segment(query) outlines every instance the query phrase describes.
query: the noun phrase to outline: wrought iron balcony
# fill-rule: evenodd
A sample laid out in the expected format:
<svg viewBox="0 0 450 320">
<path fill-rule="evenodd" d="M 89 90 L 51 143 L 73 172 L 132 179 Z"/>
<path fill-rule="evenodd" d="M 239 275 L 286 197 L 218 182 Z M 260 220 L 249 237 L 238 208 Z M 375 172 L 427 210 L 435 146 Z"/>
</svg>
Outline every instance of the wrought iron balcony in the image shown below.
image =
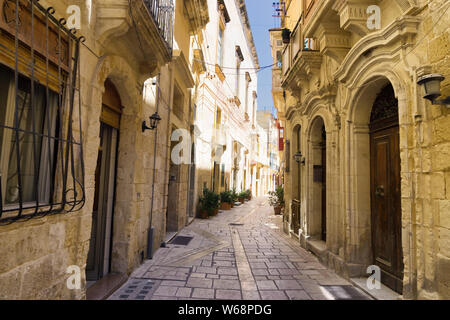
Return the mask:
<svg viewBox="0 0 450 320">
<path fill-rule="evenodd" d="M 164 39 L 170 51 L 172 51 L 173 45 L 173 35 L 174 13 L 174 7 L 173 0 L 143 0 L 144 3 L 158 28 L 161 35 Z"/>
</svg>

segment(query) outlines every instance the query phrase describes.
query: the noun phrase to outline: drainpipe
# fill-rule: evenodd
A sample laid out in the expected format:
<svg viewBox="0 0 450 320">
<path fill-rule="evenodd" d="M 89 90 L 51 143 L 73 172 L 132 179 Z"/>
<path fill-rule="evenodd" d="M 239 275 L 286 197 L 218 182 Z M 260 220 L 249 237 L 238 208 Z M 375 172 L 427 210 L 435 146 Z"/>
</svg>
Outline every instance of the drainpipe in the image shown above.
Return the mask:
<svg viewBox="0 0 450 320">
<path fill-rule="evenodd" d="M 157 144 L 158 128 L 155 129 L 154 144 L 154 152 L 153 167 L 152 190 L 151 202 L 150 217 L 148 234 L 147 251 L 147 258 L 152 259 L 153 257 L 154 233 L 154 229 L 152 221 L 153 221 L 154 196 L 155 185 L 156 165 Z M 157 77 L 156 90 L 156 112 L 159 112 L 160 82 L 160 72 Z"/>
</svg>

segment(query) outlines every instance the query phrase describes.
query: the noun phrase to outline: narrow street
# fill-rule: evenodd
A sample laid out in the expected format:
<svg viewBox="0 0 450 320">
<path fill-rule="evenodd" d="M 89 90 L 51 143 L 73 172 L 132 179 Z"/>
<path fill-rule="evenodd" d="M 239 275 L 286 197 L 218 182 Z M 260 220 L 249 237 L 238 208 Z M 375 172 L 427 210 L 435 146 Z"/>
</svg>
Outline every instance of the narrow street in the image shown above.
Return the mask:
<svg viewBox="0 0 450 320">
<path fill-rule="evenodd" d="M 108 299 L 113 300 L 214 300 L 323 300 L 346 299 L 371 299 L 361 291 L 319 263 L 313 255 L 301 248 L 297 242 L 283 234 L 281 228 L 282 216 L 275 216 L 272 209 L 265 198 L 258 198 L 230 211 L 221 211 L 218 216 L 205 220 L 196 219 L 193 223 L 181 231 L 175 239 L 165 248 L 160 248 L 152 260 L 148 260 L 132 274 L 129 280 Z M 183 239 L 187 244 L 182 246 Z"/>
</svg>

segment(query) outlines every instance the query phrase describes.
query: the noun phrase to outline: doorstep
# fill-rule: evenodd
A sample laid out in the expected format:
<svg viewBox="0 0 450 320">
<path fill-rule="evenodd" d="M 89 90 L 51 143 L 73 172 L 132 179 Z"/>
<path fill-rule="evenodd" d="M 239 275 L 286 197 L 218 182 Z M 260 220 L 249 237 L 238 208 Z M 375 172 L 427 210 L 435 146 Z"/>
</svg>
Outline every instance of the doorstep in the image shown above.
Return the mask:
<svg viewBox="0 0 450 320">
<path fill-rule="evenodd" d="M 164 242 L 162 243 L 168 244 L 176 237 L 179 232 L 178 231 L 176 232 L 166 232 L 165 239 L 164 237 Z"/>
<path fill-rule="evenodd" d="M 290 236 L 298 240 L 300 240 L 299 235 L 294 232 L 295 231 L 290 229 L 289 232 Z"/>
<path fill-rule="evenodd" d="M 325 241 L 317 240 L 312 240 L 308 239 L 307 242 L 307 249 L 313 252 L 316 256 L 321 257 L 326 251 L 326 243 Z"/>
<path fill-rule="evenodd" d="M 86 292 L 86 300 L 106 300 L 110 296 L 117 290 L 126 282 L 128 278 L 126 274 L 120 273 L 110 273 L 101 279 L 95 282 L 94 284 L 90 285 Z"/>
<path fill-rule="evenodd" d="M 350 282 L 362 290 L 373 298 L 377 300 L 402 300 L 402 296 L 388 287 L 383 284 L 381 284 L 381 289 L 368 290 L 367 285 L 367 279 L 369 278 L 363 278 L 359 277 L 361 278 L 350 278 Z"/>
</svg>

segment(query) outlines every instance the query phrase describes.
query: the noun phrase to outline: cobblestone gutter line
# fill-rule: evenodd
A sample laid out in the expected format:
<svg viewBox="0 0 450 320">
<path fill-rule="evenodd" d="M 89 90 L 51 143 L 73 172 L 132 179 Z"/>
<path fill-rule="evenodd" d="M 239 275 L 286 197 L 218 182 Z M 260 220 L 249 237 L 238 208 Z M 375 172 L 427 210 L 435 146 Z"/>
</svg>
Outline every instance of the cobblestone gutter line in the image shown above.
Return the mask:
<svg viewBox="0 0 450 320">
<path fill-rule="evenodd" d="M 238 232 L 235 228 L 230 228 L 232 233 L 232 238 L 238 272 L 239 279 L 240 279 L 243 298 L 245 300 L 260 299 L 260 297 L 256 283 L 254 278 L 243 246 Z"/>
</svg>

